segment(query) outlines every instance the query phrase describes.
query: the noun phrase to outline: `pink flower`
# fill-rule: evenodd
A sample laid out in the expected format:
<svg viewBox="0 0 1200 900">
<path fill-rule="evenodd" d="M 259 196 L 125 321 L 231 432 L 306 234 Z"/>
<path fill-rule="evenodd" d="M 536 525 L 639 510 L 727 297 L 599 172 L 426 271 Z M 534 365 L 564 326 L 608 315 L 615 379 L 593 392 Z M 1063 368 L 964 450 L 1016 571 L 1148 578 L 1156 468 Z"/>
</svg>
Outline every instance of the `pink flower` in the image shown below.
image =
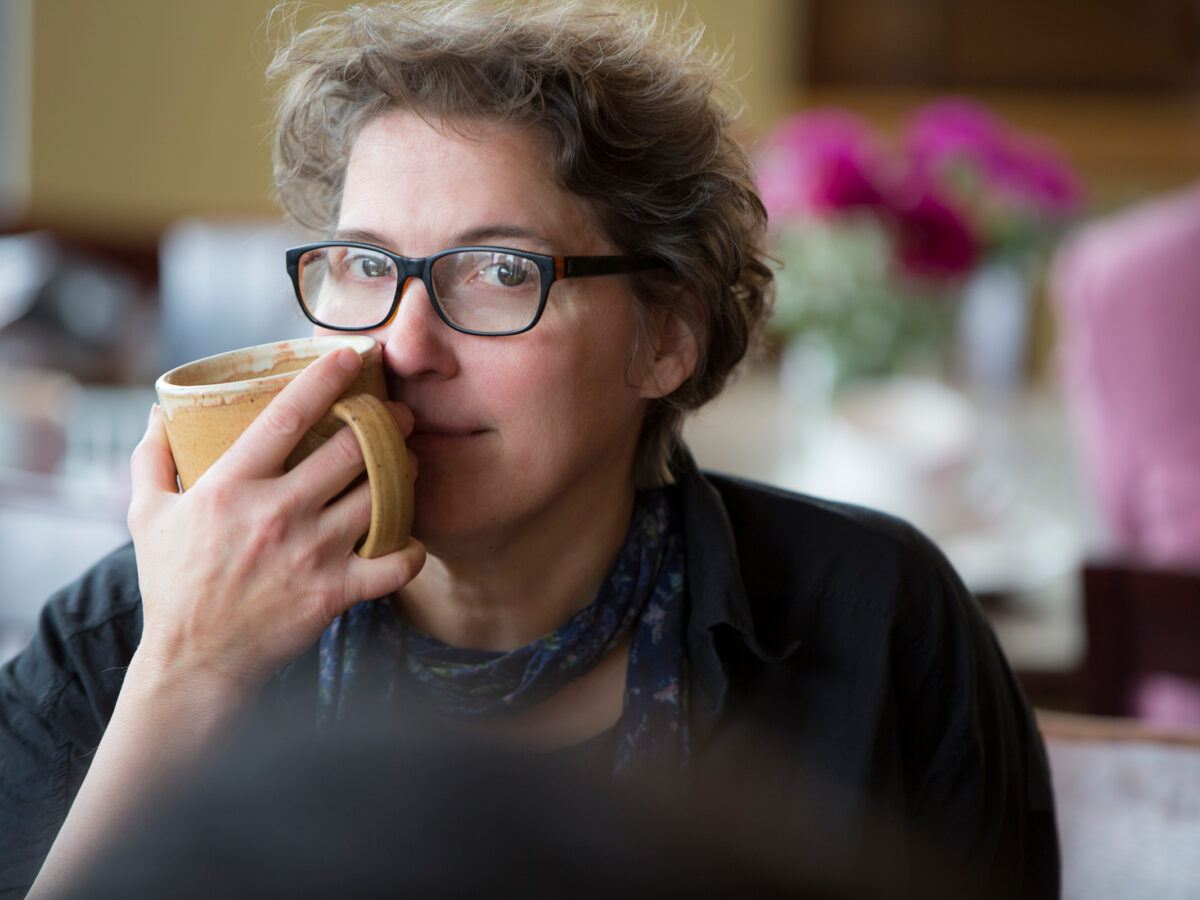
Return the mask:
<svg viewBox="0 0 1200 900">
<path fill-rule="evenodd" d="M 1021 136 L 1010 140 L 1005 184 L 1011 186 L 1016 197 L 1028 201 L 1034 211 L 1056 218 L 1066 217 L 1078 211 L 1082 204 L 1083 190 L 1079 182 L 1056 148 L 1049 143 L 1032 137 Z"/>
<path fill-rule="evenodd" d="M 911 180 L 905 188 L 895 192 L 889 209 L 896 222 L 896 251 L 898 261 L 907 273 L 921 279 L 936 280 L 953 278 L 968 272 L 978 259 L 980 247 L 966 220 L 954 207 L 942 198 L 931 184 Z"/>
<path fill-rule="evenodd" d="M 869 128 L 863 120 L 850 113 L 837 110 L 815 110 L 789 118 L 772 135 L 759 159 L 758 184 L 770 217 L 776 219 L 815 214 L 819 215 L 850 208 L 879 206 L 883 201 L 883 193 L 878 183 L 877 171 L 881 166 L 881 153 Z"/>
<path fill-rule="evenodd" d="M 1050 227 L 1077 209 L 1083 196 L 1079 183 L 1057 150 L 1047 142 L 1016 131 L 982 105 L 960 98 L 947 98 L 924 105 L 911 117 L 898 148 L 880 142 L 862 117 L 841 109 L 816 109 L 792 116 L 770 135 L 759 157 L 759 187 L 773 224 L 815 217 L 831 220 L 846 212 L 864 211 L 875 217 L 893 236 L 896 265 L 908 275 L 927 280 L 956 278 L 975 266 L 984 253 L 1023 249 L 1036 244 Z"/>
<path fill-rule="evenodd" d="M 905 149 L 912 162 L 919 168 L 935 167 L 949 159 L 964 158 L 981 163 L 983 168 L 989 169 L 1003 156 L 1006 139 L 1005 129 L 1000 120 L 984 107 L 967 100 L 956 98 L 948 98 L 929 103 L 917 110 L 910 119 L 905 135 Z"/>
<path fill-rule="evenodd" d="M 983 106 L 964 99 L 950 98 L 926 104 L 911 117 L 904 139 L 907 156 L 912 167 L 976 196 L 966 198 L 967 202 L 993 207 L 1001 213 L 1017 214 L 1038 218 L 1060 218 L 1077 211 L 1082 199 L 1082 188 L 1057 149 L 1049 142 L 1013 130 Z"/>
</svg>

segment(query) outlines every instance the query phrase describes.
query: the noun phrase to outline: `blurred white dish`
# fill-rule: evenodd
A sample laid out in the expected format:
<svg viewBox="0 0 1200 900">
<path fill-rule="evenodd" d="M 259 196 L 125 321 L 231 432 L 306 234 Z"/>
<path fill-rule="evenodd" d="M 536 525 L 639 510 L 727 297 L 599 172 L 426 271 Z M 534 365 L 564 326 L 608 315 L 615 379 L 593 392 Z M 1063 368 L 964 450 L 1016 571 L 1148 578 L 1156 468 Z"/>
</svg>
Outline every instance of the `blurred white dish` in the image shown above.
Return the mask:
<svg viewBox="0 0 1200 900">
<path fill-rule="evenodd" d="M 774 480 L 785 488 L 883 510 L 911 521 L 929 533 L 937 533 L 950 526 L 960 514 L 957 482 L 960 471 L 970 459 L 977 435 L 976 415 L 970 403 L 959 393 L 934 380 L 907 377 L 889 379 L 845 393 L 835 402 L 827 419 L 806 423 L 801 449 L 783 456 Z"/>
<path fill-rule="evenodd" d="M 971 451 L 977 435 L 977 418 L 973 406 L 961 393 L 933 379 L 910 377 L 894 377 L 844 392 L 833 405 L 833 415 L 862 440 L 875 444 L 882 450 L 893 455 L 898 463 L 911 470 L 927 472 L 962 461 Z"/>
</svg>

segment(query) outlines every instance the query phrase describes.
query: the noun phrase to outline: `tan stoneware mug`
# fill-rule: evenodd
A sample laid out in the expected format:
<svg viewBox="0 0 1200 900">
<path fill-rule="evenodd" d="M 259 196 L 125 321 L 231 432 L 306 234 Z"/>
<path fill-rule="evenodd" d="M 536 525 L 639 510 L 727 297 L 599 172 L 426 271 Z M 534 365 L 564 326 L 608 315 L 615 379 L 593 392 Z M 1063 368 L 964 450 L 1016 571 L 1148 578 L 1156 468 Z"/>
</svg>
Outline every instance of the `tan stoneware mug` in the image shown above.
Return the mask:
<svg viewBox="0 0 1200 900">
<path fill-rule="evenodd" d="M 169 444 L 176 464 L 181 488 L 186 492 L 232 443 L 276 394 L 316 357 L 345 346 L 359 352 L 364 364 L 354 383 L 333 405 L 327 415 L 303 437 L 285 464 L 290 469 L 346 424 L 353 430 L 364 455 L 372 505 L 371 527 L 357 551 L 362 557 L 376 557 L 395 551 L 407 543 L 413 516 L 411 476 L 405 447 L 399 429 L 381 401 L 387 397 L 380 346 L 371 337 L 346 335 L 289 340 L 240 349 L 187 363 L 161 375 L 155 385 L 159 403 L 164 411 Z"/>
</svg>

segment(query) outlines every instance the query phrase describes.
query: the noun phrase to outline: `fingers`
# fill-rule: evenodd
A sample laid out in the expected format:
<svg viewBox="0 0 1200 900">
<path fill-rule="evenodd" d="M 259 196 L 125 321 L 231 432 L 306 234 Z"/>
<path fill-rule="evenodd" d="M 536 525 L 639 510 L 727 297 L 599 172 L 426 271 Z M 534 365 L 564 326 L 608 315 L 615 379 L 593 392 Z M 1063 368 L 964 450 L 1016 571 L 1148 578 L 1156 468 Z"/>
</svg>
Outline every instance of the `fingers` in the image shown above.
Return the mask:
<svg viewBox="0 0 1200 900">
<path fill-rule="evenodd" d="M 366 535 L 371 523 L 372 508 L 369 484 L 364 479 L 361 483 L 330 502 L 320 514 L 319 527 L 326 540 L 332 545 L 338 546 L 349 555 L 362 537 Z"/>
<path fill-rule="evenodd" d="M 284 484 L 298 496 L 306 498 L 305 503 L 308 508 L 313 509 L 326 505 L 345 491 L 364 471 L 364 460 L 362 451 L 351 428 L 343 427 L 284 476 Z"/>
<path fill-rule="evenodd" d="M 213 465 L 247 478 L 267 477 L 279 472 L 288 456 L 305 433 L 322 418 L 336 399 L 351 385 L 361 366 L 361 357 L 350 348 L 342 348 L 324 355 L 310 364 L 272 400 L 224 455 Z"/>
<path fill-rule="evenodd" d="M 351 583 L 347 586 L 346 595 L 369 599 L 384 597 L 396 592 L 413 580 L 420 572 L 426 561 L 426 548 L 419 540 L 411 537 L 406 545 L 394 553 L 372 559 L 364 559 L 354 555 L 347 565 L 347 578 Z"/>
<path fill-rule="evenodd" d="M 303 485 L 302 492 L 310 497 L 316 504 L 324 505 L 343 492 L 364 470 L 363 454 L 353 431 L 347 427 L 342 427 L 319 448 L 299 463 L 287 477 Z M 414 421 L 412 412 L 405 405 L 388 401 L 383 404 L 395 421 L 403 436 L 411 433 Z M 415 456 L 408 450 L 409 471 L 415 479 Z"/>
</svg>

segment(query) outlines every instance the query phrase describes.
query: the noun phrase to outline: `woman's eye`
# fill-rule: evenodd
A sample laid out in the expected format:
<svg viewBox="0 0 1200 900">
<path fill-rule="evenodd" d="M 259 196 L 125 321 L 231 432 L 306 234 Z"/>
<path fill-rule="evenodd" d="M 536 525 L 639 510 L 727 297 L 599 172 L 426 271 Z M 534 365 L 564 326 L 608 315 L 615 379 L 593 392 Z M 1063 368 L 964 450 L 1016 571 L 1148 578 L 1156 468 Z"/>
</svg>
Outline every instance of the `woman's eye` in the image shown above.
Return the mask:
<svg viewBox="0 0 1200 900">
<path fill-rule="evenodd" d="M 347 259 L 347 267 L 353 276 L 369 279 L 381 278 L 390 276 L 392 268 L 390 260 L 383 257 L 372 255 L 362 255 Z"/>
<path fill-rule="evenodd" d="M 486 268 L 483 273 L 486 279 L 504 287 L 518 287 L 528 279 L 528 272 L 519 260 L 510 258 L 505 260 L 495 262 Z"/>
</svg>

